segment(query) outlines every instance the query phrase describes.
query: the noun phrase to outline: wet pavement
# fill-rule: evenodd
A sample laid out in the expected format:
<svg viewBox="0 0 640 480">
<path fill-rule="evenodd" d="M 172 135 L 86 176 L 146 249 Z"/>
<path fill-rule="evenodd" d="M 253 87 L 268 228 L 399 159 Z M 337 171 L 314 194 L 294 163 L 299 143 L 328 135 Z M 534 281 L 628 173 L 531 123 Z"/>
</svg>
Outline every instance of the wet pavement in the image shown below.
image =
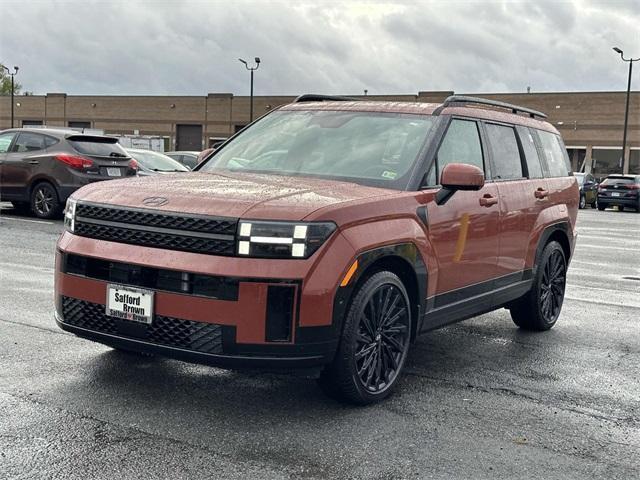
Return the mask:
<svg viewBox="0 0 640 480">
<path fill-rule="evenodd" d="M 382 404 L 361 408 L 342 405 L 323 396 L 313 380 L 272 375 L 238 373 L 157 358 L 140 358 L 77 338 L 58 329 L 52 318 L 53 252 L 62 221 L 45 222 L 16 214 L 8 204 L 0 204 L 0 473 L 0 478 L 381 478 L 636 478 L 640 469 L 640 213 L 585 209 L 579 212 L 579 241 L 568 277 L 567 297 L 557 326 L 547 333 L 519 332 L 504 309 L 422 336 L 411 350 L 406 372 L 395 395 Z"/>
</svg>

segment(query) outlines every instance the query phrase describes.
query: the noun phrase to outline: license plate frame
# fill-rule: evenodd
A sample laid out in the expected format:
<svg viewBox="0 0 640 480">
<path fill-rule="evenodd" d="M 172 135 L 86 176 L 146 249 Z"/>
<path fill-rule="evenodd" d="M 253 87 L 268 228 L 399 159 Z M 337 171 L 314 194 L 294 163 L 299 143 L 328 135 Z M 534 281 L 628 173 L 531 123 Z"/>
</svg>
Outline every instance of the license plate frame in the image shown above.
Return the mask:
<svg viewBox="0 0 640 480">
<path fill-rule="evenodd" d="M 620 192 L 612 192 L 611 195 L 613 197 L 619 197 L 621 196 Z"/>
<path fill-rule="evenodd" d="M 106 167 L 107 175 L 113 177 L 120 177 L 122 176 L 122 172 L 121 168 L 117 167 Z"/>
<path fill-rule="evenodd" d="M 148 325 L 152 324 L 154 316 L 154 308 L 155 292 L 150 290 L 118 284 L 107 284 L 105 310 L 106 315 L 119 319 Z"/>
</svg>

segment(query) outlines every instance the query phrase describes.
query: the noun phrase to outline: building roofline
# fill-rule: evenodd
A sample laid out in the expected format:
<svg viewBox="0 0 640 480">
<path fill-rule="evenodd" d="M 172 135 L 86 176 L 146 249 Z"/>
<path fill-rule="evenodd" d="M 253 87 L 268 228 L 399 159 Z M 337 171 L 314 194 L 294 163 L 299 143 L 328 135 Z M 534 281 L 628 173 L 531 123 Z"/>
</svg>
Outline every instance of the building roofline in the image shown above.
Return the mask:
<svg viewBox="0 0 640 480">
<path fill-rule="evenodd" d="M 202 98 L 204 99 L 213 97 L 234 98 L 251 98 L 247 95 L 238 95 L 222 92 L 212 92 L 202 95 L 181 95 L 177 94 L 155 95 L 102 94 L 67 94 L 59 92 L 50 92 L 43 94 L 15 95 L 15 97 L 35 97 L 40 98 L 47 97 L 100 98 L 192 98 Z M 583 95 L 606 94 L 626 94 L 626 90 L 604 90 L 600 91 L 558 91 L 548 92 L 538 91 L 529 93 L 525 92 L 483 92 L 461 93 L 460 95 L 481 97 L 485 96 L 528 95 L 532 96 L 547 95 Z M 416 93 L 390 93 L 361 95 L 363 94 L 343 95 L 362 99 L 366 97 L 373 99 L 383 97 L 412 97 L 418 99 L 422 96 L 451 94 L 451 91 L 420 91 Z M 293 94 L 276 94 L 272 95 L 254 95 L 254 99 L 275 98 L 290 98 L 294 99 L 299 95 Z M 631 90 L 631 94 L 640 94 L 640 90 Z M 2 95 L 0 98 L 6 97 L 9 98 L 9 95 Z"/>
</svg>

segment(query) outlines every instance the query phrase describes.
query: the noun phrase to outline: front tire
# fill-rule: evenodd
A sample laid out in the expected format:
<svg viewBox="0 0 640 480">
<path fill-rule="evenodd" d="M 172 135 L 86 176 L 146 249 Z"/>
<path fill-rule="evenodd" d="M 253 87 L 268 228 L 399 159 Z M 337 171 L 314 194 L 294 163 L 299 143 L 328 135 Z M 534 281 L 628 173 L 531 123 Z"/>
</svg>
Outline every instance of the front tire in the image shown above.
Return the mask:
<svg viewBox="0 0 640 480">
<path fill-rule="evenodd" d="M 372 275 L 353 292 L 353 299 L 346 314 L 340 344 L 333 362 L 323 370 L 318 382 L 321 388 L 329 395 L 340 400 L 362 405 L 378 402 L 389 396 L 395 387 L 405 362 L 410 342 L 412 319 L 409 299 L 406 289 L 397 275 L 388 271 L 381 271 Z"/>
<path fill-rule="evenodd" d="M 55 188 L 50 184 L 46 182 L 43 182 L 36 185 L 33 189 L 31 195 L 31 211 L 37 218 L 50 219 L 55 218 L 61 214 L 61 206 Z"/>
<path fill-rule="evenodd" d="M 548 330 L 554 326 L 560 314 L 565 292 L 567 264 L 563 249 L 558 242 L 553 241 L 546 245 L 540 257 L 533 280 L 532 288 L 527 294 L 510 307 L 511 318 L 517 326 L 525 330 L 540 331 Z"/>
</svg>

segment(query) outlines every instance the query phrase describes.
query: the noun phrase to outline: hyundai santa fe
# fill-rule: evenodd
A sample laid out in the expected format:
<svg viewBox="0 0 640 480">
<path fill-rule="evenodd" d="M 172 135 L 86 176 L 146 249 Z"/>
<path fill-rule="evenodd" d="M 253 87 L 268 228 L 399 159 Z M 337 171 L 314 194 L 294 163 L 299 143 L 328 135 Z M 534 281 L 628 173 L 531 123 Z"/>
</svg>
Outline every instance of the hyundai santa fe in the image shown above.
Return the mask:
<svg viewBox="0 0 640 480">
<path fill-rule="evenodd" d="M 190 175 L 176 174 L 92 184 L 74 193 L 66 204 L 65 231 L 58 241 L 56 259 L 55 318 L 62 329 L 121 350 L 160 355 L 228 368 L 248 368 L 315 373 L 322 388 L 333 396 L 361 405 L 388 397 L 399 380 L 411 343 L 422 333 L 505 306 L 518 328 L 537 331 L 549 330 L 558 320 L 563 302 L 567 269 L 575 242 L 579 191 L 560 135 L 540 111 L 477 98 L 453 96 L 441 104 L 358 101 L 305 94 L 292 103 L 274 110 L 231 138 Z"/>
</svg>

